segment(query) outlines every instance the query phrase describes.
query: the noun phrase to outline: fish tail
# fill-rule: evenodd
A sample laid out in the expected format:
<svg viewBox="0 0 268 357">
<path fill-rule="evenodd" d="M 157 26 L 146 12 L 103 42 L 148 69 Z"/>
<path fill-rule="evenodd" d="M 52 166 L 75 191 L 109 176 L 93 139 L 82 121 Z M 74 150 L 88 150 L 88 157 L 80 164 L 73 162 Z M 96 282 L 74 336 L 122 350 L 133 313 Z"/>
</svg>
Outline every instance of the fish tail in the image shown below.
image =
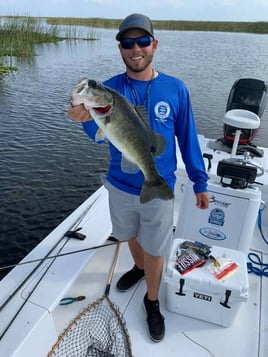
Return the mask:
<svg viewBox="0 0 268 357">
<path fill-rule="evenodd" d="M 169 186 L 164 179 L 160 176 L 158 176 L 156 180 L 152 183 L 152 182 L 145 181 L 141 191 L 140 197 L 140 201 L 141 203 L 145 203 L 150 201 L 153 199 L 158 198 L 164 200 L 170 200 L 174 198 L 174 194 Z"/>
</svg>

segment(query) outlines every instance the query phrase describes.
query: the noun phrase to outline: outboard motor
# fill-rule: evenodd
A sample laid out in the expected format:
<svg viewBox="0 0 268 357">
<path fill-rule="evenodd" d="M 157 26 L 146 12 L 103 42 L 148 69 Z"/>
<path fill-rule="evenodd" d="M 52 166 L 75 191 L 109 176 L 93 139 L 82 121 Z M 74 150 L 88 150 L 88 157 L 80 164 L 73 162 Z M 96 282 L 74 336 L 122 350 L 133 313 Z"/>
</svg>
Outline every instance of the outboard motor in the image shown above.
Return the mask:
<svg viewBox="0 0 268 357">
<path fill-rule="evenodd" d="M 221 141 L 226 145 L 232 147 L 231 156 L 230 158 L 219 161 L 217 169 L 217 174 L 221 179 L 221 183 L 224 187 L 228 186 L 237 189 L 243 189 L 247 188 L 249 183 L 254 183 L 257 176 L 263 175 L 264 171 L 263 167 L 249 160 L 251 153 L 254 156 L 262 156 L 263 152 L 251 144 L 251 141 L 256 134 L 260 125 L 260 119 L 264 112 L 268 97 L 267 92 L 267 85 L 263 80 L 251 79 L 238 79 L 234 84 L 230 92 L 223 121 L 224 123 L 224 139 Z M 237 157 L 238 146 L 240 143 L 240 153 L 244 151 L 244 158 Z"/>
<path fill-rule="evenodd" d="M 243 78 L 236 81 L 233 86 L 230 92 L 228 99 L 226 108 L 226 112 L 233 109 L 241 109 L 245 110 L 250 111 L 256 114 L 261 118 L 263 114 L 268 99 L 267 90 L 267 83 L 261 80 L 248 78 Z M 224 124 L 224 134 L 223 143 L 227 146 L 232 147 L 234 141 L 236 128 L 227 124 Z M 250 145 L 252 140 L 256 135 L 259 128 L 253 129 L 243 129 L 240 136 L 239 140 L 239 144 L 244 145 L 242 144 Z"/>
</svg>

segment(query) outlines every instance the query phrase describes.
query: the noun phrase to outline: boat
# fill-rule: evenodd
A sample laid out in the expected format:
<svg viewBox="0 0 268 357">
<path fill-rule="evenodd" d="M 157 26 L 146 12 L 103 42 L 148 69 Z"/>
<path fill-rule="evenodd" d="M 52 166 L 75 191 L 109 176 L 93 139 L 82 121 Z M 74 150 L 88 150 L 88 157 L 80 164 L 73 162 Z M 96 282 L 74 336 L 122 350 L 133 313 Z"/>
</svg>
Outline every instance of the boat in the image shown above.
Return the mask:
<svg viewBox="0 0 268 357">
<path fill-rule="evenodd" d="M 126 241 L 118 243 L 112 233 L 107 190 L 102 186 L 98 189 L 60 224 L 0 281 L 0 355 L 5 357 L 82 356 L 122 356 L 110 353 L 89 354 L 82 336 L 87 336 L 88 326 L 84 326 L 82 322 L 93 303 L 99 303 L 100 297 L 107 296 L 117 310 L 132 351 L 125 351 L 122 355 L 140 357 L 148 354 L 156 356 L 174 356 L 205 357 L 209 356 L 224 357 L 229 356 L 266 357 L 268 353 L 268 214 L 266 209 L 268 201 L 268 147 L 256 147 L 251 140 L 256 136 L 267 101 L 267 82 L 252 78 L 240 78 L 232 87 L 223 118 L 223 137 L 218 139 L 198 136 L 209 178 L 210 208 L 202 212 L 194 207 L 194 198 L 179 150 L 177 154 L 178 163 L 173 226 L 174 244 L 186 242 L 208 247 L 216 252 L 228 252 L 241 257 L 240 266 L 222 281 L 209 274 L 207 266 L 212 264 L 209 259 L 202 267 L 196 267 L 182 276 L 174 267 L 174 249 L 166 260 L 159 295 L 161 311 L 165 317 L 166 331 L 165 338 L 157 344 L 149 338 L 142 302 L 145 291 L 145 280 L 140 281 L 133 290 L 123 293 L 118 292 L 115 287 L 118 278 L 133 265 Z M 187 294 L 187 281 L 199 281 L 199 290 L 209 283 L 201 293 Z M 224 286 L 220 304 L 211 307 L 214 300 L 214 287 Z M 67 340 L 71 341 L 67 351 L 57 354 L 55 349 Z M 236 301 L 237 309 L 232 308 L 234 292 L 239 292 Z M 224 317 L 216 317 L 221 306 Z M 207 278 L 200 278 L 201 268 Z M 72 334 L 73 327 L 80 329 Z M 225 213 L 232 206 L 231 214 Z M 172 288 L 175 294 L 170 296 Z M 109 285 L 109 296 L 106 289 Z"/>
</svg>

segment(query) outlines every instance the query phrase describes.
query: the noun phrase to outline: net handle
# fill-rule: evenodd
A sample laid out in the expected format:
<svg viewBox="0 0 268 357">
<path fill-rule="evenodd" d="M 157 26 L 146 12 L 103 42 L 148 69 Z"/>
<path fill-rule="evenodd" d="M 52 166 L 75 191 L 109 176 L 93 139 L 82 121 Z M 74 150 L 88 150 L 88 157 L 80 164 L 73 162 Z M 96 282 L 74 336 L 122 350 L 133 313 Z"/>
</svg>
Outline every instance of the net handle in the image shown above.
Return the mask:
<svg viewBox="0 0 268 357">
<path fill-rule="evenodd" d="M 112 264 L 110 270 L 109 277 L 108 275 L 107 283 L 104 294 L 107 297 L 109 295 L 111 284 L 115 269 L 117 261 L 119 255 L 120 245 L 120 241 L 117 241 L 117 242 L 113 259 Z"/>
</svg>

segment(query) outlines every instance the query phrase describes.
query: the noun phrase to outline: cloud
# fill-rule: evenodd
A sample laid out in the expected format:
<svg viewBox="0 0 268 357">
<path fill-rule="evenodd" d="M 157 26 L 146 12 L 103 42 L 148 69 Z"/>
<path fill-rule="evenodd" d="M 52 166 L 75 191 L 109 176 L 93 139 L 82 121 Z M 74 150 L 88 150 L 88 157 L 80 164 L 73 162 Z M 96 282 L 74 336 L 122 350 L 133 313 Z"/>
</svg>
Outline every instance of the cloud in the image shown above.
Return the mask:
<svg viewBox="0 0 268 357">
<path fill-rule="evenodd" d="M 267 21 L 268 5 L 268 0 L 167 0 L 137 0 L 130 2 L 119 0 L 47 0 L 43 1 L 31 0 L 0 0 L 0 15 L 26 15 L 39 16 L 62 17 L 93 17 L 116 18 L 123 18 L 133 12 L 139 12 L 148 15 L 155 20 L 180 20 L 221 21 Z"/>
</svg>

